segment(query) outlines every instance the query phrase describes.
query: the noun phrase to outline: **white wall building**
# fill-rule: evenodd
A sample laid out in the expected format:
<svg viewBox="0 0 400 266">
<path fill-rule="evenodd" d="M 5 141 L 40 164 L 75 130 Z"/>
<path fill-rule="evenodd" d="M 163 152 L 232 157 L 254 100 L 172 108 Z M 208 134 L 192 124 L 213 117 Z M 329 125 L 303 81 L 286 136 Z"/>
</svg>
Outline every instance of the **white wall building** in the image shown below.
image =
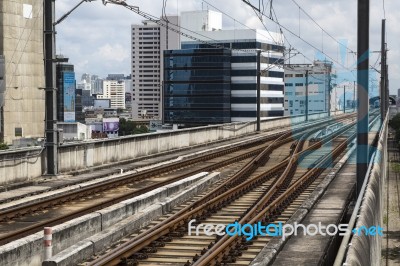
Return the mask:
<svg viewBox="0 0 400 266">
<path fill-rule="evenodd" d="M 194 31 L 217 31 L 222 29 L 222 13 L 210 10 L 204 10 L 200 11 L 190 11 L 181 13 L 181 26 L 186 29 Z M 182 35 L 182 41 L 186 41 L 190 39 Z"/>
<path fill-rule="evenodd" d="M 118 108 L 125 109 L 125 84 L 124 80 L 104 80 L 103 83 L 103 94 L 99 94 L 97 95 L 97 99 L 110 99 L 111 101 L 111 108 Z"/>
<path fill-rule="evenodd" d="M 91 91 L 91 82 L 87 83 L 86 80 L 83 80 L 77 84 L 77 89 L 87 90 Z"/>
<path fill-rule="evenodd" d="M 132 63 L 131 67 L 132 75 L 132 112 L 133 118 L 140 118 L 142 113 L 146 113 L 147 117 L 156 118 L 161 117 L 162 109 L 162 89 L 163 75 L 162 71 L 163 67 L 163 51 L 169 49 L 178 49 L 180 46 L 180 35 L 174 32 L 169 31 L 153 22 L 149 21 L 143 21 L 143 24 L 137 25 L 132 25 L 131 30 L 131 48 Z M 167 16 L 168 22 L 179 25 L 179 17 L 175 16 Z"/>
<path fill-rule="evenodd" d="M 305 114 L 306 108 L 306 91 L 308 88 L 308 114 L 328 112 L 329 106 L 329 98 L 332 67 L 332 63 L 328 61 L 314 61 L 314 64 L 289 64 L 285 65 L 285 116 L 294 115 L 300 115 Z"/>
<path fill-rule="evenodd" d="M 79 140 L 81 141 L 92 138 L 91 137 L 91 129 L 87 125 L 77 122 L 59 122 L 58 121 L 57 126 L 58 129 L 62 129 L 63 133 L 62 132 L 63 139 L 59 141 L 62 141 L 60 142 L 73 141 Z"/>
</svg>

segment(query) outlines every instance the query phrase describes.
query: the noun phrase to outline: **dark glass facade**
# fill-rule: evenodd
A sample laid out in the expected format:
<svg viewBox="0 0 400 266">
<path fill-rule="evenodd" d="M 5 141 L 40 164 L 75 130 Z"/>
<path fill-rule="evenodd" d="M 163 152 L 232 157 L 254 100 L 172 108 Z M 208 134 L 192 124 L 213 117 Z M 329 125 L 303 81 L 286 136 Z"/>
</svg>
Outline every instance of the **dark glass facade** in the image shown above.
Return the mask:
<svg viewBox="0 0 400 266">
<path fill-rule="evenodd" d="M 217 48 L 242 49 L 261 49 L 265 51 L 272 51 L 283 52 L 284 50 L 284 46 L 281 46 L 270 44 L 265 43 L 257 42 L 254 40 L 245 40 L 247 41 L 233 42 L 218 42 L 212 45 L 203 43 L 183 43 L 181 46 L 182 49 L 190 49 Z"/>
<path fill-rule="evenodd" d="M 82 89 L 76 89 L 76 94 L 75 92 L 76 100 L 75 108 L 76 116 L 76 121 L 84 124 L 85 122 L 85 116 L 83 112 L 82 97 Z"/>
<path fill-rule="evenodd" d="M 91 91 L 89 90 L 82 90 L 82 105 L 85 107 L 89 107 L 94 106 L 94 98 L 91 94 Z"/>
<path fill-rule="evenodd" d="M 74 73 L 74 66 L 70 64 L 57 64 L 56 67 L 56 79 L 57 97 L 57 120 L 61 122 L 64 122 L 65 101 L 64 98 L 65 95 L 64 90 L 64 73 Z"/>
<path fill-rule="evenodd" d="M 163 87 L 164 95 L 164 122 L 168 123 L 192 125 L 202 125 L 222 123 L 227 123 L 231 122 L 230 116 L 231 92 L 230 94 L 231 72 L 231 51 L 227 49 L 187 49 L 185 50 L 169 50 L 164 52 L 164 83 Z"/>
</svg>

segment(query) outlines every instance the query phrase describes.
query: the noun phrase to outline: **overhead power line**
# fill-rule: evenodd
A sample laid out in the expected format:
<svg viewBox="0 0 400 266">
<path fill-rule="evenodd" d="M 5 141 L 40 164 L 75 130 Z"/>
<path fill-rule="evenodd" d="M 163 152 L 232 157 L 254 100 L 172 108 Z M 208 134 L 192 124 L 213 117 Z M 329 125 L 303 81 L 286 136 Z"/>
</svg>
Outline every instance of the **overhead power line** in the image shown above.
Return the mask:
<svg viewBox="0 0 400 266">
<path fill-rule="evenodd" d="M 291 0 L 300 10 L 316 24 L 319 28 L 333 40 L 341 46 L 343 47 L 350 52 L 354 52 L 353 50 L 349 48 L 345 45 L 339 41 L 335 38 L 320 25 L 315 19 L 300 6 L 296 1 L 297 0 Z"/>
<path fill-rule="evenodd" d="M 247 49 L 235 49 L 223 46 L 217 43 L 221 41 L 219 41 L 207 36 L 195 31 L 190 30 L 186 28 L 176 24 L 172 22 L 168 22 L 159 18 L 155 16 L 140 10 L 138 6 L 133 6 L 128 4 L 122 0 L 103 0 L 103 4 L 108 4 L 108 3 L 122 6 L 147 19 L 155 23 L 160 26 L 167 28 L 172 31 L 190 39 L 216 48 L 221 48 L 233 51 L 240 51 L 248 54 L 252 54 L 257 50 Z M 209 40 L 207 41 L 194 36 L 188 33 L 183 32 L 182 30 L 189 32 L 195 35 L 203 37 Z"/>
<path fill-rule="evenodd" d="M 277 43 L 268 31 L 269 37 L 264 34 L 263 34 L 259 32 L 253 28 L 251 28 L 230 15 L 213 5 L 207 1 L 206 0 L 202 0 L 202 2 L 203 2 L 210 6 L 216 10 L 220 12 L 231 19 L 238 23 L 246 28 L 267 38 L 271 38 L 277 45 L 281 45 L 284 43 L 282 42 Z"/>
<path fill-rule="evenodd" d="M 323 54 L 333 62 L 334 62 L 338 65 L 350 71 L 350 69 L 330 56 L 314 45 L 297 34 L 295 33 L 291 30 L 272 18 L 271 18 L 260 12 L 260 15 L 270 20 L 275 23 L 280 27 L 284 29 L 290 33 L 294 36 L 298 38 L 311 47 L 322 54 Z M 248 2 L 244 0 L 241 1 L 246 2 L 244 3 L 248 4 Z M 252 4 L 251 6 L 250 4 L 249 6 L 253 8 Z"/>
</svg>

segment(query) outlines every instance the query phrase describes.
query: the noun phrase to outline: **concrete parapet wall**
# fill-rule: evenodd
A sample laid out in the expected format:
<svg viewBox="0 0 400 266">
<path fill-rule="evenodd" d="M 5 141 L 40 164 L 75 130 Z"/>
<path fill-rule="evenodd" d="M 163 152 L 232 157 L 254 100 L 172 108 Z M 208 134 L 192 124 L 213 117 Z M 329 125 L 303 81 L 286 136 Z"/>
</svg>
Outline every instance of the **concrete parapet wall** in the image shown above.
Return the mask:
<svg viewBox="0 0 400 266">
<path fill-rule="evenodd" d="M 14 151 L 4 151 L 0 152 L 0 185 L 9 184 L 13 183 L 18 182 L 28 181 L 41 176 L 43 173 L 43 166 L 45 159 L 45 151 L 41 148 L 29 148 L 31 149 L 26 149 Z"/>
<path fill-rule="evenodd" d="M 59 168 L 60 172 L 64 172 L 83 169 L 94 166 L 98 166 L 118 162 L 125 161 L 136 158 L 155 154 L 172 150 L 186 148 L 195 145 L 208 143 L 224 139 L 238 136 L 254 132 L 254 126 L 247 125 L 238 132 L 231 130 L 225 130 L 223 126 L 213 126 L 158 133 L 144 134 L 137 136 L 127 137 L 123 137 L 116 139 L 80 144 L 70 144 L 61 146 L 59 152 Z M 93 156 L 89 157 L 90 153 Z"/>
<path fill-rule="evenodd" d="M 102 229 L 102 231 L 78 242 L 57 254 L 48 260 L 43 262 L 43 266 L 62 266 L 75 265 L 106 249 L 109 246 L 123 237 L 130 234 L 135 230 L 142 228 L 158 217 L 171 211 L 172 208 L 184 202 L 195 195 L 203 191 L 218 179 L 219 179 L 219 173 L 213 173 L 182 191 L 167 197 L 151 205 L 146 208 L 136 212 L 135 215 L 129 215 L 124 219 L 118 222 L 110 223 L 110 226 Z"/>
<path fill-rule="evenodd" d="M 384 204 L 383 200 L 384 194 L 383 188 L 387 178 L 387 141 L 388 127 L 387 120 L 381 132 L 376 152 L 373 156 L 372 167 L 368 177 L 368 184 L 366 188 L 356 224 L 356 228 L 360 229 L 364 226 L 367 228 L 374 226 L 379 226 L 383 227 L 383 219 L 382 215 L 384 208 Z M 353 236 L 350 243 L 345 261 L 349 265 L 380 265 L 381 261 L 381 253 L 382 237 L 378 235 L 366 235 L 364 230 L 360 235 L 356 234 Z"/>
<path fill-rule="evenodd" d="M 187 187 L 195 184 L 198 190 L 203 189 L 212 182 L 215 182 L 219 177 L 218 173 L 209 175 L 206 171 L 168 185 L 114 205 L 96 212 L 83 216 L 53 227 L 53 254 L 56 254 L 81 241 L 107 229 L 111 226 L 121 221 L 134 214 L 135 218 L 139 213 L 155 204 L 159 204 L 161 213 L 163 210 L 163 205 L 159 202 L 167 202 L 174 193 L 185 193 Z M 19 265 L 41 265 L 43 258 L 43 232 L 39 232 L 35 234 L 7 244 L 0 247 L 0 265 L 8 266 Z M 186 199 L 182 195 L 180 199 Z M 202 184 L 198 185 L 199 181 Z"/>
<path fill-rule="evenodd" d="M 256 131 L 256 122 L 242 122 L 240 123 L 234 123 L 193 128 L 168 132 L 144 134 L 132 136 L 128 136 L 104 140 L 94 140 L 71 144 L 65 143 L 59 147 L 58 154 L 58 164 L 60 173 L 67 173 L 79 170 L 87 169 L 93 167 L 99 167 L 121 162 L 128 162 L 137 158 L 180 149 L 187 148 L 194 145 L 200 145 L 222 140 L 250 134 Z M 37 178 L 46 173 L 45 156 L 45 152 L 40 148 L 26 150 L 5 152 L 0 152 L 0 186 L 17 182 L 28 181 L 32 179 Z M 305 121 L 305 116 L 293 116 L 291 117 L 282 117 L 264 120 L 261 123 L 261 130 L 269 130 L 298 124 Z M 315 120 L 327 117 L 327 113 L 309 114 L 309 120 Z M 343 113 L 339 111 L 331 115 L 339 115 Z"/>
<path fill-rule="evenodd" d="M 5 266 L 20 266 L 35 265 L 39 265 L 43 259 L 44 248 L 43 247 L 43 231 L 38 233 L 34 234 L 12 242 L 8 244 L 4 245 L 0 247 L 0 265 Z"/>
</svg>

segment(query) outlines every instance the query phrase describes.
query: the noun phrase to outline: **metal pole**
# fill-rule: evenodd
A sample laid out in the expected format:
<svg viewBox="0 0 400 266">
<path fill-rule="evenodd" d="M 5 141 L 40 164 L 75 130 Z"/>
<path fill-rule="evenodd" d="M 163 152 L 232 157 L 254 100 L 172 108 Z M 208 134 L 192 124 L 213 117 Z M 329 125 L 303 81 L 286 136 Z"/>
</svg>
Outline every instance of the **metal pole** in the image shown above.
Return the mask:
<svg viewBox="0 0 400 266">
<path fill-rule="evenodd" d="M 57 126 L 56 124 L 57 120 L 56 115 L 57 111 L 56 108 L 57 104 L 56 99 L 56 87 L 54 75 L 55 75 L 55 66 L 54 62 L 55 56 L 55 33 L 53 23 L 54 25 L 55 9 L 55 0 L 44 0 L 44 49 L 45 61 L 44 59 L 45 67 L 45 99 L 46 109 L 45 107 L 46 117 L 45 125 L 46 133 L 46 140 L 45 145 L 47 153 L 47 175 L 57 175 L 58 171 L 57 158 Z"/>
<path fill-rule="evenodd" d="M 356 83 L 357 82 L 353 81 L 353 109 L 354 113 L 356 109 Z"/>
<path fill-rule="evenodd" d="M 381 42 L 381 74 L 380 95 L 380 101 L 381 121 L 383 122 L 385 118 L 386 108 L 386 94 L 385 77 L 386 66 L 385 68 L 386 63 L 385 56 L 386 58 L 385 47 L 385 19 L 382 20 Z"/>
<path fill-rule="evenodd" d="M 344 114 L 346 111 L 346 99 L 345 95 L 346 91 L 345 92 L 346 87 L 345 84 L 343 88 L 344 90 L 344 104 L 343 108 Z"/>
<path fill-rule="evenodd" d="M 257 50 L 257 89 L 257 127 L 257 131 L 260 131 L 260 122 L 261 110 L 260 110 L 261 94 L 260 90 L 261 90 L 260 78 L 261 74 L 261 50 Z"/>
<path fill-rule="evenodd" d="M 309 71 L 307 68 L 306 73 L 306 85 L 305 89 L 306 87 L 305 96 L 305 120 L 308 121 L 308 75 Z"/>
<path fill-rule="evenodd" d="M 336 113 L 337 109 L 337 94 L 336 96 L 337 92 L 337 87 L 335 87 L 334 95 L 335 93 L 334 100 L 334 110 Z"/>
<path fill-rule="evenodd" d="M 44 243 L 43 241 L 44 249 L 44 260 L 49 260 L 52 256 L 52 227 L 44 227 L 44 238 L 43 236 Z"/>
<path fill-rule="evenodd" d="M 331 115 L 331 75 L 329 72 L 328 76 L 329 74 L 328 81 L 328 117 L 332 116 Z"/>
<path fill-rule="evenodd" d="M 357 70 L 358 102 L 357 106 L 358 110 L 357 115 L 357 181 L 356 185 L 358 198 L 368 167 L 368 155 L 369 151 L 368 146 L 368 115 L 369 101 L 368 97 L 369 75 L 369 26 L 370 4 L 370 0 L 358 0 L 358 28 L 357 55 L 358 59 Z"/>
<path fill-rule="evenodd" d="M 389 110 L 390 103 L 389 102 L 389 87 L 388 70 L 388 65 L 386 64 L 385 75 L 385 97 L 386 95 L 385 116 Z M 385 63 L 388 63 L 387 62 L 387 51 L 385 51 Z"/>
</svg>

